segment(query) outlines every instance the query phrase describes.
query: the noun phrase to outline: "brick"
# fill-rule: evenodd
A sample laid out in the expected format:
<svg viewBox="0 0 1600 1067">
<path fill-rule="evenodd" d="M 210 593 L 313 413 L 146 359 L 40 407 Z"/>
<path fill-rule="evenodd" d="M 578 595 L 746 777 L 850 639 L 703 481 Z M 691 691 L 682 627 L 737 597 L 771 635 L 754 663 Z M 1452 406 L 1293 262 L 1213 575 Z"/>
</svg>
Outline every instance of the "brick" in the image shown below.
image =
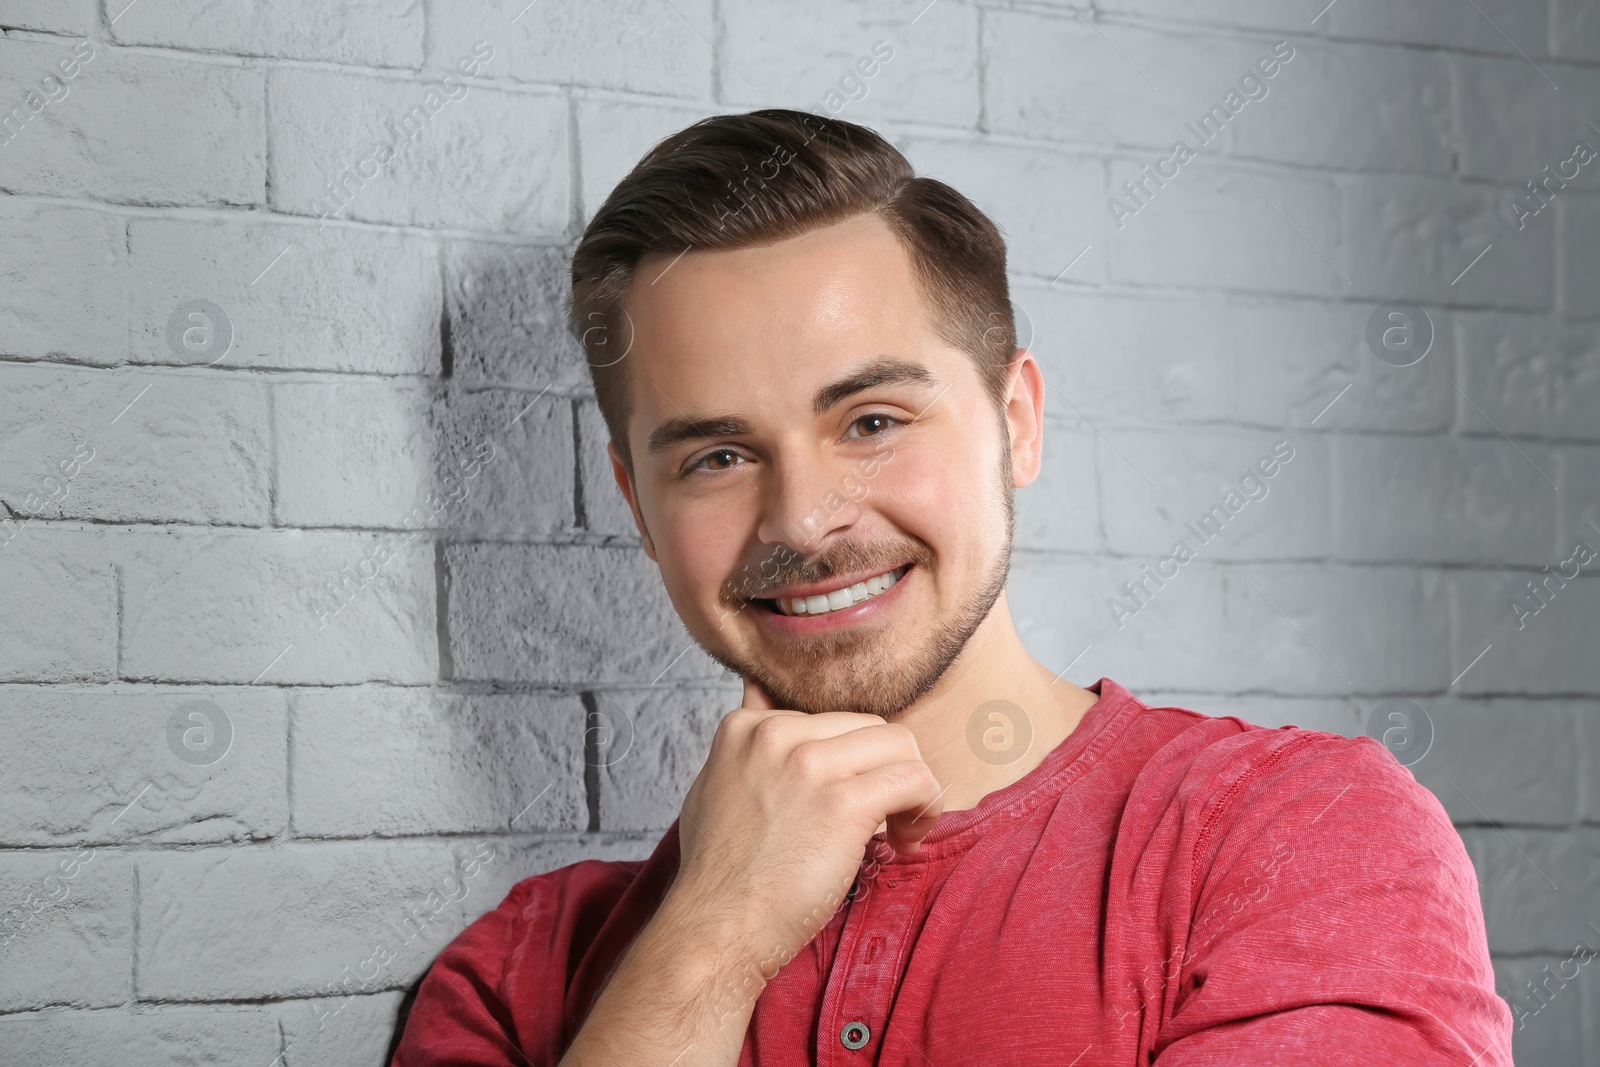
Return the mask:
<svg viewBox="0 0 1600 1067">
<path fill-rule="evenodd" d="M 1461 403 L 1461 429 L 1473 433 L 1600 440 L 1600 420 L 1594 416 L 1600 405 L 1600 324 L 1565 322 L 1542 316 L 1515 314 L 1464 314 L 1459 317 L 1461 388 L 1467 399 Z"/>
<path fill-rule="evenodd" d="M 1516 0 L 1475 0 L 1479 9 L 1464 11 L 1450 0 L 1417 0 L 1400 6 L 1377 0 L 1340 0 L 1318 22 L 1331 36 L 1366 38 L 1385 42 L 1421 44 L 1516 55 L 1518 47 L 1535 58 L 1545 53 L 1546 19 L 1544 5 L 1523 3 Z M 1317 0 L 1318 8 L 1327 0 Z"/>
<path fill-rule="evenodd" d="M 0 14 L 0 28 L 33 30 L 42 32 L 65 33 L 87 36 L 95 22 L 95 6 L 92 0 L 8 0 Z"/>
<path fill-rule="evenodd" d="M 1435 572 L 1326 565 L 1256 565 L 1228 569 L 1225 586 L 1229 688 L 1289 693 L 1392 694 L 1443 689 L 1449 682 L 1449 628 L 1443 583 Z"/>
<path fill-rule="evenodd" d="M 1099 424 L 1158 424 L 1225 421 L 1231 416 L 1234 381 L 1234 348 L 1229 335 L 1227 309 L 1216 299 L 1197 300 L 1163 295 L 1130 295 L 1020 286 L 1012 289 L 1013 304 L 1021 311 L 1018 318 L 1019 343 L 1037 355 L 1046 381 L 1045 413 L 1065 419 L 1086 418 Z"/>
<path fill-rule="evenodd" d="M 638 531 L 630 509 L 615 479 L 608 451 L 609 434 L 597 404 L 591 400 L 576 401 L 580 444 L 578 459 L 586 530 L 593 533 L 637 541 Z"/>
<path fill-rule="evenodd" d="M 1067 672 L 1063 676 L 1079 685 L 1108 676 L 1134 691 L 1220 682 L 1223 676 L 1221 631 L 1222 585 L 1217 569 L 1199 560 L 1186 567 L 1134 615 L 1118 617 L 1109 605 L 1113 598 L 1127 599 L 1119 586 L 1140 577 L 1142 567 L 1155 559 L 1127 558 L 1090 561 L 1022 555 L 1013 560 L 1006 594 L 1019 635 L 1032 654 L 1045 666 Z M 1082 604 L 1082 610 L 1063 614 L 1061 604 Z"/>
<path fill-rule="evenodd" d="M 1229 302 L 1218 339 L 1194 338 L 1195 331 L 1186 331 L 1180 346 L 1168 332 L 1166 349 L 1182 348 L 1209 340 L 1231 346 L 1235 355 L 1237 380 L 1235 418 L 1245 424 L 1326 430 L 1361 430 L 1412 433 L 1440 432 L 1450 428 L 1454 419 L 1456 393 L 1448 385 L 1454 373 L 1455 339 L 1451 313 L 1435 308 L 1424 309 L 1434 340 L 1419 362 L 1399 368 L 1378 359 L 1365 338 L 1369 319 L 1379 313 L 1379 305 L 1310 303 L 1276 304 Z M 1419 331 L 1429 328 L 1419 322 L 1414 328 Z M 1133 306 L 1142 310 L 1147 300 Z"/>
<path fill-rule="evenodd" d="M 595 736 L 600 774 L 600 825 L 605 831 L 632 830 L 663 832 L 678 818 L 683 799 L 709 756 L 711 740 L 721 719 L 741 704 L 742 688 L 727 685 L 719 687 L 656 687 L 644 690 L 604 691 L 596 694 L 597 714 Z"/>
<path fill-rule="evenodd" d="M 476 81 L 421 82 L 309 69 L 278 69 L 268 81 L 268 116 L 274 149 L 270 170 L 272 207 L 281 212 L 416 226 L 441 226 L 498 233 L 563 233 L 568 226 L 570 194 L 566 104 L 558 94 L 508 93 Z"/>
<path fill-rule="evenodd" d="M 266 397 L 254 383 L 195 372 L 156 373 L 95 370 L 40 364 L 4 368 L 8 402 L 0 415 L 0 491 L 9 501 L 22 501 L 13 510 L 31 513 L 27 493 L 36 492 L 46 501 L 46 517 L 79 517 L 105 521 L 170 520 L 245 524 L 266 521 L 270 480 Z"/>
<path fill-rule="evenodd" d="M 721 109 L 593 98 L 582 98 L 575 101 L 576 122 L 581 150 L 579 154 L 581 198 L 581 216 L 585 223 L 592 219 L 618 182 L 625 177 L 648 150 L 664 138 Z"/>
<path fill-rule="evenodd" d="M 590 388 L 589 370 L 583 348 L 568 326 L 563 304 L 570 289 L 570 248 L 523 248 L 462 242 L 450 246 L 446 298 L 449 310 L 455 375 L 464 385 L 499 384 L 540 390 L 548 387 L 558 392 L 587 392 Z"/>
<path fill-rule="evenodd" d="M 1554 0 L 1549 10 L 1551 54 L 1565 58 L 1590 61 L 1600 61 L 1600 12 L 1584 0 Z"/>
<path fill-rule="evenodd" d="M 545 838 L 519 838 L 494 841 L 496 861 L 482 867 L 472 893 L 463 901 L 469 922 L 500 904 L 517 882 L 588 859 L 604 861 L 634 861 L 647 859 L 658 843 L 660 834 L 652 832 L 644 834 L 565 835 Z"/>
<path fill-rule="evenodd" d="M 259 204 L 267 171 L 262 74 L 257 70 L 117 51 L 100 44 L 62 89 L 50 91 L 57 98 L 31 117 L 0 154 L 0 187 L 14 193 L 89 198 L 136 204 Z M 0 99 L 21 101 L 47 75 L 60 75 L 59 62 L 73 58 L 69 45 L 0 39 L 0 67 L 8 72 L 0 88 Z"/>
<path fill-rule="evenodd" d="M 468 530 L 517 535 L 554 532 L 572 527 L 574 471 L 570 404 L 561 397 L 536 398 L 509 392 L 441 394 L 429 386 L 382 381 L 284 383 L 274 386 L 278 472 L 277 515 L 289 524 Z M 350 410 L 364 412 L 359 422 L 348 419 Z"/>
<path fill-rule="evenodd" d="M 1430 700 L 1419 702 L 1431 723 L 1432 744 L 1418 759 L 1406 761 L 1417 780 L 1434 792 L 1454 821 L 1463 824 L 1493 823 L 1565 827 L 1573 821 L 1577 796 L 1576 720 L 1582 705 L 1567 701 L 1518 700 Z"/>
<path fill-rule="evenodd" d="M 1574 194 L 1556 201 L 1556 214 L 1552 220 L 1557 236 L 1560 271 L 1560 308 L 1565 315 L 1589 318 L 1600 317 L 1600 287 L 1593 283 L 1600 274 L 1600 198 Z"/>
<path fill-rule="evenodd" d="M 1096 283 L 1105 280 L 1104 254 L 1109 219 L 1101 203 L 1105 194 L 1104 165 L 1096 158 L 1053 150 L 971 140 L 917 138 L 897 145 L 913 164 L 920 175 L 939 179 L 953 186 L 993 219 L 1007 238 L 1008 271 L 1053 280 L 1063 275 L 1075 283 Z M 1051 175 L 1052 193 L 1046 197 L 1018 197 L 1015 190 L 1030 187 L 1041 173 Z M 1088 247 L 1088 253 L 1073 262 Z"/>
<path fill-rule="evenodd" d="M 452 395 L 436 399 L 431 416 L 443 470 L 455 474 L 440 477 L 440 489 L 447 501 L 442 520 L 453 530 L 477 536 L 518 538 L 572 530 L 575 524 L 575 463 L 572 401 L 555 395 L 496 390 Z M 470 468 L 461 465 L 476 455 L 484 455 L 476 479 L 464 478 Z M 457 484 L 469 486 L 457 509 L 449 509 L 449 499 L 462 493 Z"/>
<path fill-rule="evenodd" d="M 254 0 L 224 5 L 194 5 L 178 0 L 143 0 L 126 8 L 109 24 L 116 42 L 242 55 L 386 66 L 417 67 L 422 61 L 424 14 L 421 0 L 357 0 L 330 8 L 310 0 Z M 111 0 L 107 7 L 116 7 L 120 0 Z"/>
<path fill-rule="evenodd" d="M 119 547 L 123 580 L 122 676 L 131 679 L 207 682 L 264 682 L 268 684 L 339 684 L 374 680 L 418 685 L 438 678 L 438 638 L 435 621 L 436 579 L 432 546 L 423 540 L 399 545 L 393 536 L 291 531 L 215 531 L 202 535 L 173 532 L 128 535 Z"/>
<path fill-rule="evenodd" d="M 1194 159 L 1184 167 L 1109 235 L 1110 273 L 1113 279 L 1140 284 L 1237 289 L 1306 295 L 1347 294 L 1348 288 L 1339 274 L 1353 276 L 1341 246 L 1339 195 L 1331 181 L 1323 178 L 1231 171 Z M 1138 168 L 1150 160 L 1118 158 L 1111 165 L 1110 188 L 1120 191 L 1124 182 L 1139 178 Z M 1239 248 L 1250 248 L 1248 256 L 1236 253 Z"/>
<path fill-rule="evenodd" d="M 169 322 L 190 300 L 207 299 L 225 314 L 233 343 L 217 365 L 393 374 L 438 374 L 440 367 L 441 278 L 433 243 L 412 237 L 338 225 L 320 228 L 253 220 L 136 219 L 130 225 L 131 260 L 152 284 L 133 287 L 132 358 L 161 363 L 206 361 L 168 342 Z"/>
<path fill-rule="evenodd" d="M 1325 0 L 1298 0 L 1287 4 L 1279 0 L 1099 0 L 1094 9 L 1114 15 L 1137 15 L 1173 21 L 1190 21 L 1258 29 L 1275 28 L 1305 32 Z"/>
<path fill-rule="evenodd" d="M 1538 472 L 1556 473 L 1550 450 L 1526 442 L 1515 446 L 1505 440 L 1431 436 L 1340 436 L 1334 442 L 1338 506 L 1335 537 L 1339 556 L 1346 559 L 1426 563 L 1541 564 L 1548 559 L 1555 541 L 1555 490 Z"/>
<path fill-rule="evenodd" d="M 6 650 L 0 661 L 0 681 L 110 681 L 118 665 L 117 578 L 105 552 L 107 541 L 97 533 L 35 526 L 14 530 L 0 526 L 0 588 L 5 590 L 8 610 L 0 613 L 0 647 Z"/>
<path fill-rule="evenodd" d="M 1560 584 L 1561 563 L 1573 554 L 1569 545 L 1536 570 L 1496 571 L 1464 571 L 1452 575 L 1454 628 L 1452 677 L 1461 676 L 1455 687 L 1458 692 L 1544 694 L 1600 693 L 1600 666 L 1593 654 L 1593 637 L 1600 625 L 1600 586 L 1595 565 L 1583 568 L 1576 579 Z M 1527 583 L 1539 580 L 1548 581 L 1544 605 L 1534 614 L 1535 601 Z M 1586 538 L 1589 547 L 1600 550 L 1600 539 Z M 1513 605 L 1525 604 L 1526 614 Z"/>
<path fill-rule="evenodd" d="M 1098 442 L 1092 429 L 1081 426 L 1066 426 L 1047 421 L 1044 430 L 1044 457 L 1039 475 L 1032 484 L 1015 491 L 1014 501 L 1016 510 L 1015 547 L 1045 551 L 1093 552 L 1098 548 L 1099 508 L 1096 474 L 1096 449 L 1106 447 Z"/>
<path fill-rule="evenodd" d="M 1549 228 L 1530 226 L 1520 234 L 1510 225 L 1505 191 L 1484 186 L 1396 175 L 1343 177 L 1338 180 L 1344 198 L 1348 252 L 1349 296 L 1377 301 L 1409 300 L 1425 304 L 1469 305 L 1548 310 L 1555 287 L 1553 238 Z"/>
<path fill-rule="evenodd" d="M 984 17 L 985 118 L 990 129 L 1027 138 L 1161 149 L 1164 155 L 1179 138 L 1196 143 L 1183 125 L 1205 114 L 1263 54 L 1270 53 L 1272 44 L 1209 36 L 1196 48 L 1195 34 L 1119 25 L 1093 26 L 1066 10 L 1059 15 L 990 11 Z M 1200 151 L 1217 153 L 1230 143 L 1232 121 L 1220 139 Z M 1294 60 L 1267 83 L 1271 87 L 1294 74 Z M 1243 124 L 1263 101 L 1247 104 L 1236 120 Z"/>
<path fill-rule="evenodd" d="M 1443 56 L 1414 50 L 1353 44 L 1325 45 L 1297 41 L 1294 56 L 1266 85 L 1267 96 L 1250 102 L 1234 121 L 1234 154 L 1328 169 L 1394 171 L 1448 175 L 1451 171 L 1452 128 L 1450 71 Z M 1235 81 L 1249 69 L 1246 65 L 1232 75 Z M 1264 43 L 1256 46 L 1262 55 L 1272 52 Z"/>
<path fill-rule="evenodd" d="M 405 994 L 396 991 L 365 996 L 335 997 L 286 1002 L 279 1007 L 277 1018 L 282 1034 L 284 1067 L 335 1067 L 358 1063 L 384 1063 L 395 1032 Z"/>
<path fill-rule="evenodd" d="M 133 285 L 144 285 L 126 263 L 124 219 L 96 211 L 40 205 L 9 198 L 0 201 L 0 282 L 8 296 L 0 311 L 0 353 L 29 359 L 54 358 L 89 363 L 114 363 L 123 360 L 127 346 L 127 300 Z"/>
<path fill-rule="evenodd" d="M 1563 558 L 1578 540 L 1582 540 L 1600 552 L 1600 448 L 1569 445 L 1558 449 L 1560 473 L 1551 475 L 1562 488 L 1558 503 L 1558 527 Z"/>
<path fill-rule="evenodd" d="M 576 698 L 518 694 L 466 695 L 431 690 L 361 688 L 297 693 L 293 702 L 294 827 L 299 836 L 345 836 L 583 829 L 589 824 L 584 781 L 584 709 Z"/>
<path fill-rule="evenodd" d="M 431 11 L 430 64 L 451 70 L 481 39 L 492 43 L 496 53 L 492 64 L 495 76 L 519 80 L 705 99 L 711 96 L 713 18 L 711 0 L 692 0 L 667 6 L 640 0 L 607 0 L 579 5 L 528 4 L 526 0 L 500 0 L 488 5 L 472 0 L 441 0 Z"/>
<path fill-rule="evenodd" d="M 962 5 L 934 5 L 910 25 L 917 12 L 909 5 L 893 18 L 844 0 L 801 5 L 732 4 L 721 9 L 719 80 L 721 96 L 726 102 L 753 107 L 784 106 L 876 127 L 886 120 L 972 128 L 977 124 L 979 108 L 978 12 Z M 859 61 L 872 59 L 880 41 L 894 54 L 863 79 Z"/>
<path fill-rule="evenodd" d="M 1520 1063 L 1559 1064 L 1580 1064 L 1584 1062 L 1581 1050 L 1581 1020 L 1583 999 L 1574 985 L 1559 981 L 1559 970 L 1571 949 L 1564 953 L 1510 958 L 1498 957 L 1493 960 L 1497 992 L 1511 1004 L 1515 1021 L 1512 1033 L 1514 1061 Z M 1589 981 L 1585 973 L 1580 972 L 1579 986 Z M 1573 964 L 1568 963 L 1565 967 L 1570 974 Z M 1538 985 L 1548 980 L 1549 986 Z"/>
<path fill-rule="evenodd" d="M 138 993 L 141 998 L 178 1001 L 336 995 L 404 988 L 421 976 L 438 952 L 465 924 L 462 906 L 484 871 L 468 879 L 443 844 L 308 842 L 273 848 L 242 848 L 144 854 L 139 860 Z M 374 957 L 382 945 L 393 958 Z"/>
<path fill-rule="evenodd" d="M 1600 822 L 1600 706 L 1593 701 L 1575 702 L 1572 707 L 1576 725 L 1578 754 L 1578 816 L 1581 821 L 1592 823 Z"/>
<path fill-rule="evenodd" d="M 0 753 L 0 843 L 31 847 L 73 843 L 195 843 L 268 838 L 284 830 L 288 809 L 285 780 L 286 714 L 283 696 L 276 691 L 243 689 L 79 689 L 0 686 L 0 720 L 15 743 Z M 174 716 L 182 716 L 183 729 L 208 727 L 207 721 L 190 719 L 184 705 L 204 701 L 223 714 L 219 724 L 214 710 L 200 709 L 212 719 L 210 735 L 193 734 L 197 749 L 188 761 L 176 755 L 168 736 Z"/>
<path fill-rule="evenodd" d="M 1096 447 L 1105 536 L 1120 551 L 1159 557 L 1169 555 L 1181 539 L 1195 555 L 1209 560 L 1315 558 L 1327 556 L 1331 539 L 1330 464 L 1324 443 L 1315 435 L 1242 433 L 1231 430 L 1187 430 L 1180 432 L 1120 431 Z M 1265 479 L 1256 465 L 1264 459 L 1275 466 L 1275 475 Z M 1288 461 L 1274 458 L 1281 442 L 1293 451 Z M 1210 527 L 1200 521 L 1209 516 Z"/>
<path fill-rule="evenodd" d="M 1558 831 L 1498 827 L 1465 827 L 1461 832 L 1478 875 L 1492 953 L 1568 953 L 1578 939 L 1595 936 L 1585 921 L 1600 886 L 1596 885 L 1594 830 Z"/>
<path fill-rule="evenodd" d="M 1247 695 L 1226 695 L 1211 693 L 1135 693 L 1150 707 L 1173 706 L 1196 711 L 1215 717 L 1238 717 L 1249 723 L 1274 729 L 1289 726 L 1353 737 L 1363 736 L 1365 718 L 1356 702 L 1326 698 L 1269 697 Z"/>
<path fill-rule="evenodd" d="M 190 1064 L 270 1064 L 279 1049 L 279 1031 L 270 1012 L 254 1006 L 213 1005 L 203 1011 L 141 1004 L 136 1015 L 124 1011 L 66 1012 L 10 1018 L 4 1022 L 7 1054 L 20 1064 L 116 1064 L 121 1065 Z"/>
<path fill-rule="evenodd" d="M 1455 65 L 1459 99 L 1460 163 L 1462 175 L 1496 181 L 1514 187 L 1514 193 L 1526 193 L 1525 182 L 1542 180 L 1547 163 L 1555 173 L 1559 164 L 1571 157 L 1577 141 L 1600 147 L 1593 129 L 1586 123 L 1592 116 L 1580 101 L 1592 101 L 1600 91 L 1600 71 L 1544 61 L 1536 66 L 1521 57 L 1502 58 L 1455 56 L 1450 60 Z M 1578 172 L 1567 189 L 1600 189 L 1600 161 L 1592 160 L 1587 164 L 1566 166 L 1566 173 Z"/>
<path fill-rule="evenodd" d="M 133 899 L 133 869 L 127 858 L 108 851 L 51 850 L 0 853 L 0 898 L 7 908 L 0 916 L 0 946 L 8 965 L 0 971 L 0 1012 L 31 1010 L 48 1006 L 101 1007 L 125 1003 L 132 993 Z"/>
<path fill-rule="evenodd" d="M 718 677 L 722 671 L 696 647 L 673 610 L 656 567 L 638 547 L 467 544 L 446 547 L 449 576 L 449 628 L 456 679 L 547 683 L 640 683 Z"/>
</svg>

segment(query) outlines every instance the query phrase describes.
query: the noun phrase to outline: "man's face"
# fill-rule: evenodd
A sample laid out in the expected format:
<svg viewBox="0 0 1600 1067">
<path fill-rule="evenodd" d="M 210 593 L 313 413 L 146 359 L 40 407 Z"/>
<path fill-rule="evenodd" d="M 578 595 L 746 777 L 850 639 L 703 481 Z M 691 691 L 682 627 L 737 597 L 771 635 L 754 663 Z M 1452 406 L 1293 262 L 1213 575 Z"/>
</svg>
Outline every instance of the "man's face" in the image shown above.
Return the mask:
<svg viewBox="0 0 1600 1067">
<path fill-rule="evenodd" d="M 883 221 L 865 214 L 769 247 L 644 258 L 625 305 L 634 332 L 630 349 L 632 485 L 614 450 L 612 463 L 673 604 L 692 635 L 718 663 L 761 684 L 782 708 L 810 711 L 862 711 L 893 717 L 933 687 L 1002 596 L 1011 548 L 1013 486 L 1031 480 L 1038 456 L 1014 459 L 1006 422 L 983 387 L 971 356 L 939 339 L 910 259 Z"/>
</svg>

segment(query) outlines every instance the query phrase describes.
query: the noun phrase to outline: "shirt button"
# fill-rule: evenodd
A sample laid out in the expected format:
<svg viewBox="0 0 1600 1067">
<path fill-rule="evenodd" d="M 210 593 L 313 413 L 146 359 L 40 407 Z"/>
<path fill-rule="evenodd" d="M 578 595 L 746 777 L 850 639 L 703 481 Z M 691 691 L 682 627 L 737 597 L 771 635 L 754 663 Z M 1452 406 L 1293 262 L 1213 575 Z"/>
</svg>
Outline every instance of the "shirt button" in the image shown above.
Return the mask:
<svg viewBox="0 0 1600 1067">
<path fill-rule="evenodd" d="M 841 1041 L 845 1048 L 852 1050 L 857 1050 L 865 1046 L 870 1038 L 870 1028 L 863 1022 L 856 1021 L 846 1024 L 841 1032 Z"/>
</svg>

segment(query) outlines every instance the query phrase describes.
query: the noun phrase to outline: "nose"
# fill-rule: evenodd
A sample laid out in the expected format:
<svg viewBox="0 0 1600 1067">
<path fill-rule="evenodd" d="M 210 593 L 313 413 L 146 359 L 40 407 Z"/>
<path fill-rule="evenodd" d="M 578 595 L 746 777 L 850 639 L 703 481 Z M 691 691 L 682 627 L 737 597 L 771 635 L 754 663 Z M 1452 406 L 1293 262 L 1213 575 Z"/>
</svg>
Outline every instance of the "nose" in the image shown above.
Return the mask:
<svg viewBox="0 0 1600 1067">
<path fill-rule="evenodd" d="M 860 508 L 847 492 L 842 479 L 846 470 L 820 456 L 797 457 L 791 456 L 775 462 L 772 483 L 764 488 L 763 512 L 757 535 L 764 544 L 787 544 L 805 555 L 816 553 L 833 531 L 851 527 L 860 518 Z"/>
</svg>

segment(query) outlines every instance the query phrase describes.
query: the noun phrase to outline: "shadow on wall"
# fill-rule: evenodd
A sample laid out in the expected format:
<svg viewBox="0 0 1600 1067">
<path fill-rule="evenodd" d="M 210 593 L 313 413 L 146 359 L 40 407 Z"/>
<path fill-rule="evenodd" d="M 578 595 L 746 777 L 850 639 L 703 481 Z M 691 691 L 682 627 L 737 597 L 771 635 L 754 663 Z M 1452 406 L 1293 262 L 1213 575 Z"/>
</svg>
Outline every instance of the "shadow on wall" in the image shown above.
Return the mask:
<svg viewBox="0 0 1600 1067">
<path fill-rule="evenodd" d="M 452 835 L 439 846 L 453 866 L 427 885 L 424 878 L 397 903 L 397 916 L 383 928 L 397 961 L 388 988 L 407 981 L 388 1048 L 392 1059 L 423 977 L 437 955 L 466 925 L 499 904 L 519 880 L 585 859 L 643 859 L 667 822 L 618 816 L 601 827 L 601 778 L 615 773 L 613 748 L 645 709 L 608 686 L 660 692 L 673 680 L 721 680 L 722 670 L 692 644 L 643 551 L 605 457 L 605 427 L 594 404 L 582 349 L 566 328 L 564 311 L 571 247 L 532 248 L 458 243 L 447 248 L 445 301 L 441 323 L 443 379 L 430 406 L 431 485 L 403 524 L 434 544 L 440 685 L 374 694 L 392 706 L 380 719 L 390 728 L 365 732 L 358 741 L 381 797 L 365 832 L 389 835 Z M 640 769 L 654 757 L 634 753 Z"/>
</svg>

